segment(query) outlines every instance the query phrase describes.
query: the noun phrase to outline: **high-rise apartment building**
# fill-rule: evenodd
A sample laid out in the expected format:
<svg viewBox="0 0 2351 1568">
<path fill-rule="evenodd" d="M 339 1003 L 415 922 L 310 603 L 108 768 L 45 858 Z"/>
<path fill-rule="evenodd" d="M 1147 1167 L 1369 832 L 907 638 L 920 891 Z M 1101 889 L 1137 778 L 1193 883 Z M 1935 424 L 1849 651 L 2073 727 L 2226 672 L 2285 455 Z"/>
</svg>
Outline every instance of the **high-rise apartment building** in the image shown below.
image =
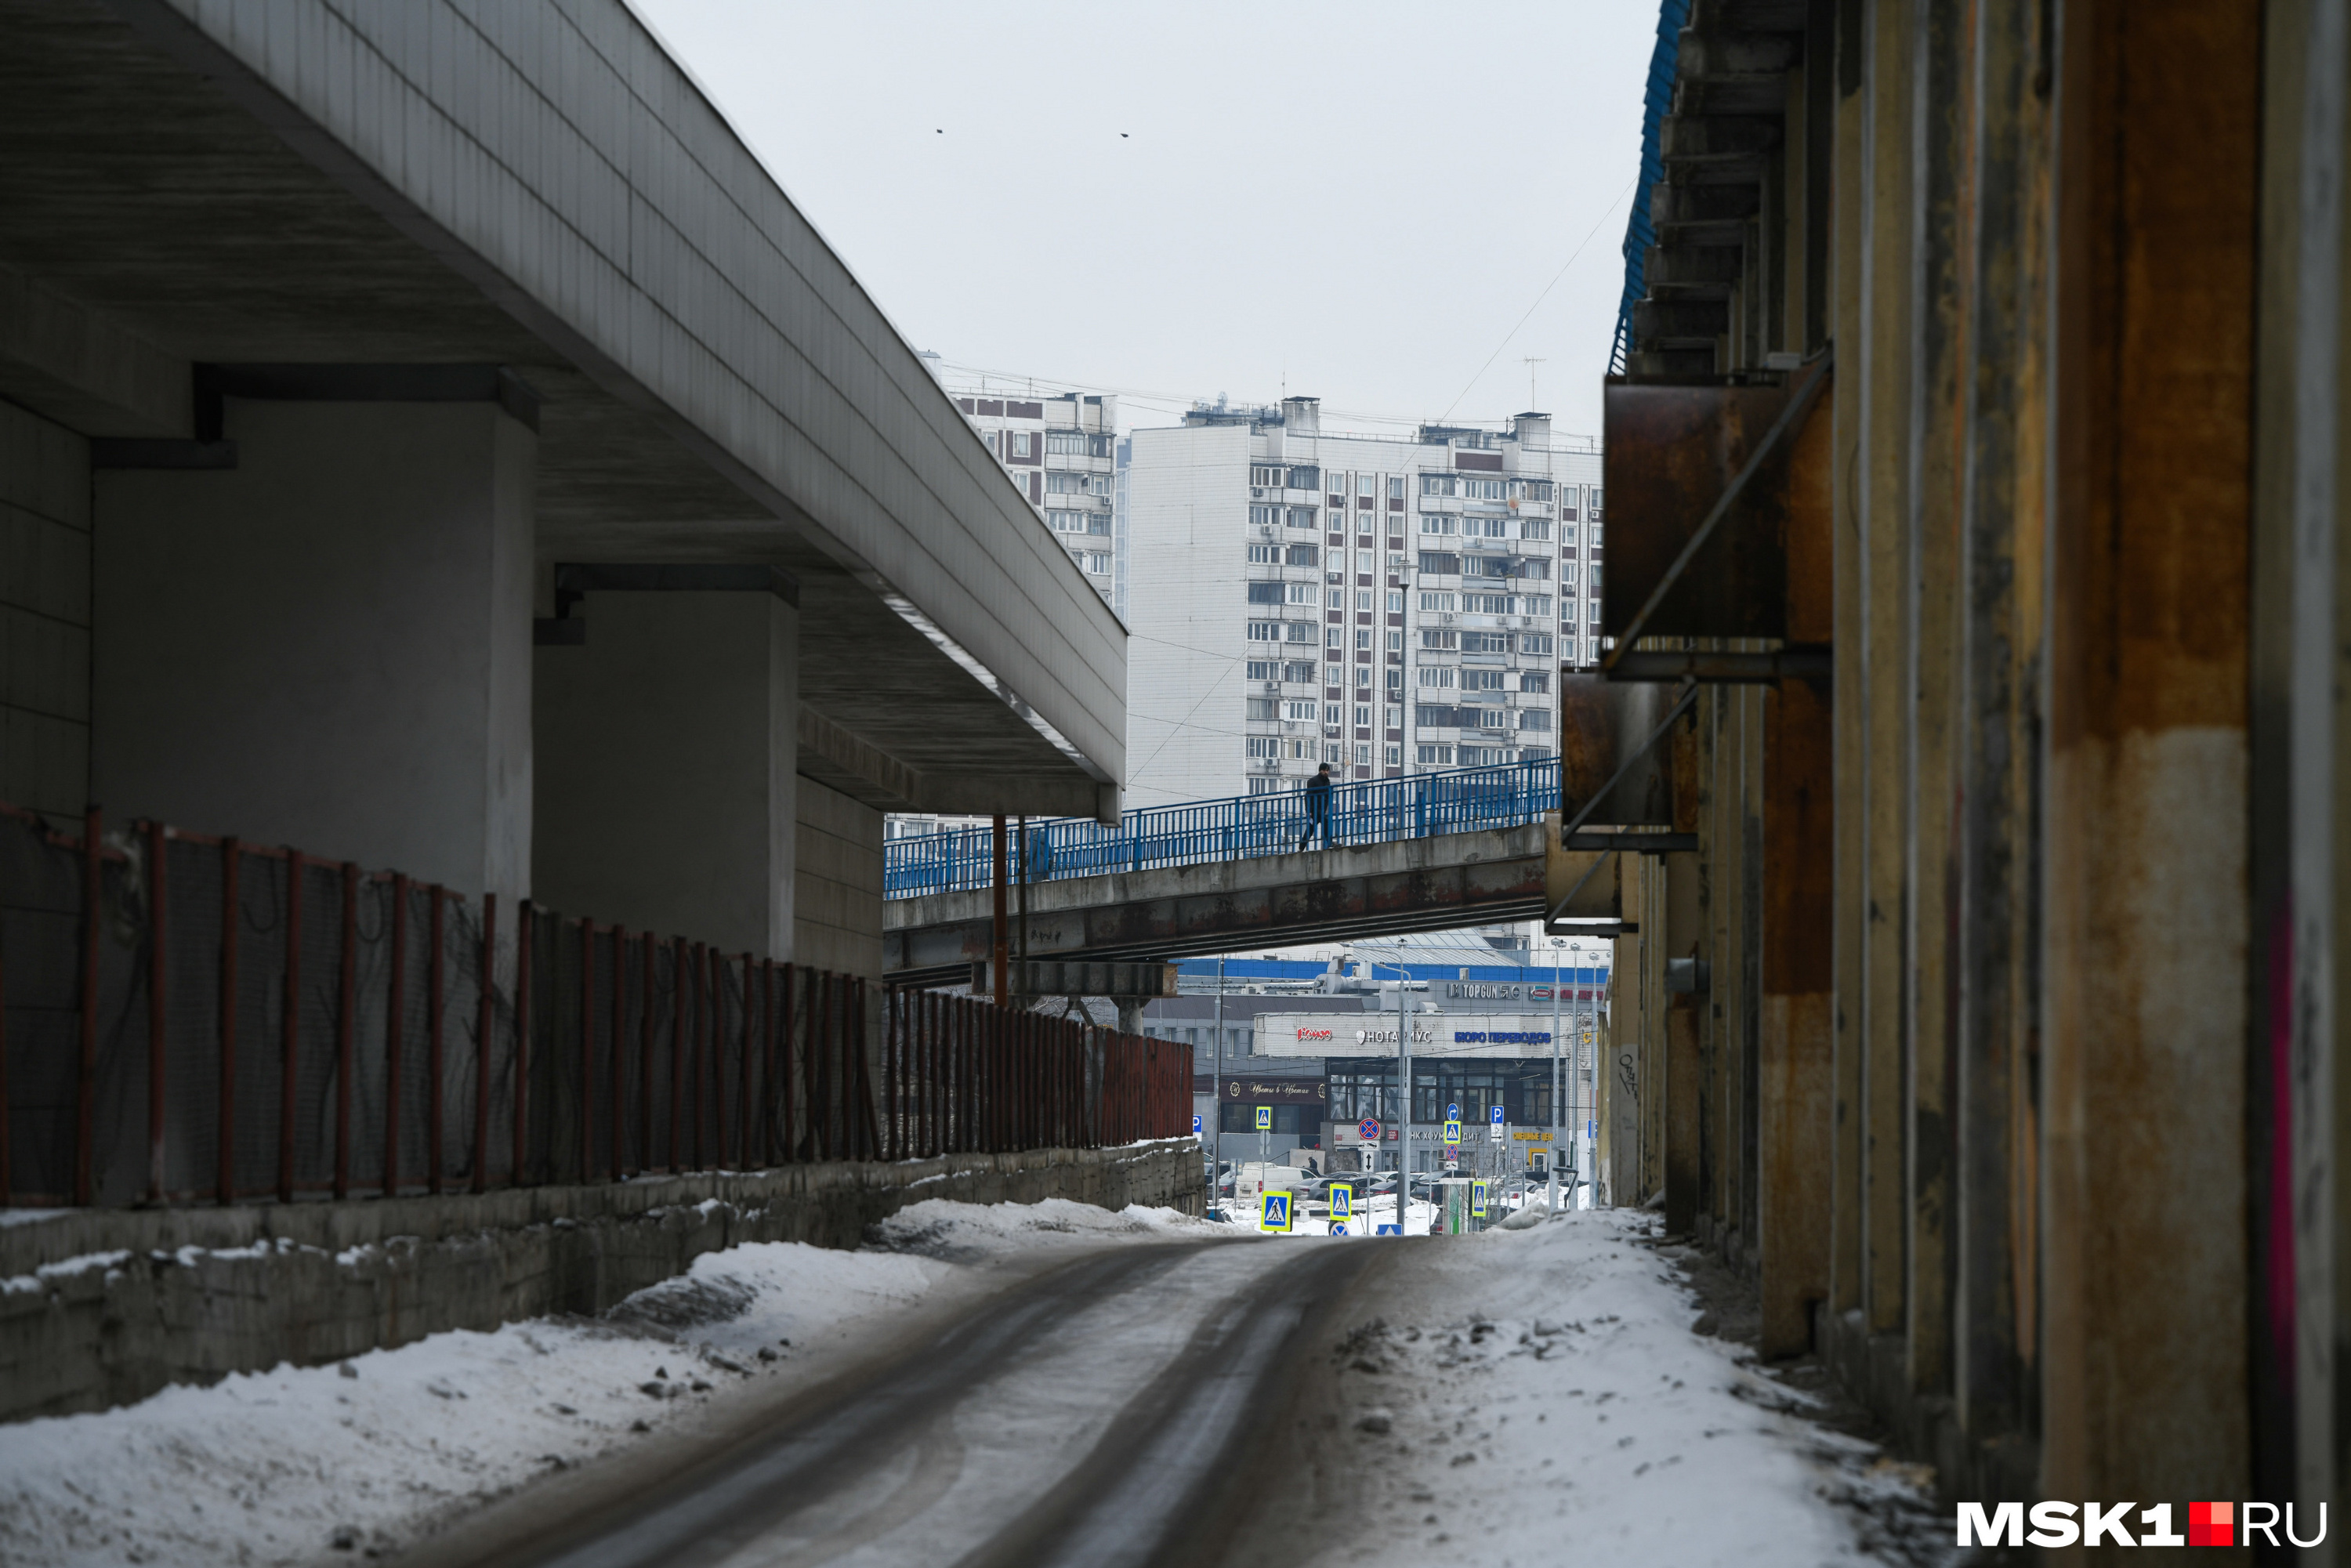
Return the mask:
<svg viewBox="0 0 2351 1568">
<path fill-rule="evenodd" d="M 1116 609 L 1116 536 L 1113 525 L 1117 402 L 1115 395 L 1065 394 L 1040 399 L 948 386 L 957 408 L 969 419 L 1013 482 L 1029 500 L 1102 596 Z"/>
<path fill-rule="evenodd" d="M 1546 414 L 1520 414 L 1506 430 L 1426 425 L 1408 439 L 1321 433 L 1317 399 L 1289 398 L 1277 409 L 1196 408 L 1179 427 L 1135 430 L 1124 475 L 1129 599 L 1129 803 L 1134 806 L 1297 788 L 1326 760 L 1343 781 L 1555 756 L 1559 666 L 1593 659 L 1601 576 L 1601 455 L 1594 441 L 1554 442 Z"/>
</svg>

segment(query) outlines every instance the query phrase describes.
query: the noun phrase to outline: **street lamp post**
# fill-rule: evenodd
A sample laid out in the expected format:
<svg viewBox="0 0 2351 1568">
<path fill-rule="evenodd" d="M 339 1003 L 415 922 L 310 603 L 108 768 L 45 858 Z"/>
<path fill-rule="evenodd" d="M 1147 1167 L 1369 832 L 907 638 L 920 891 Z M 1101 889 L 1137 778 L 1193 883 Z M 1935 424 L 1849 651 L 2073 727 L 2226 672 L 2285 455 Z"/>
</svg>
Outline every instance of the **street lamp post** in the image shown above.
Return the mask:
<svg viewBox="0 0 2351 1568">
<path fill-rule="evenodd" d="M 1396 1195 L 1397 1230 L 1400 1238 L 1405 1234 L 1410 1170 L 1411 1091 L 1409 1027 L 1406 1012 L 1407 970 L 1402 960 L 1403 943 L 1397 942 L 1398 956 L 1395 960 L 1365 959 L 1375 967 L 1384 964 L 1396 971 L 1398 990 L 1397 1029 L 1399 1101 L 1398 1118 L 1399 1164 Z M 1366 1224 L 1376 1225 L 1367 1215 Z"/>
<path fill-rule="evenodd" d="M 1547 1206 L 1553 1214 L 1558 1212 L 1559 1180 L 1557 1168 L 1563 1144 L 1563 1098 L 1568 1081 L 1562 1070 L 1561 1038 L 1561 950 L 1565 945 L 1565 938 L 1554 936 L 1551 940 L 1554 960 L 1554 982 L 1552 988 L 1554 1006 L 1552 1047 L 1553 1128 L 1549 1159 L 1549 1190 Z M 1570 1196 L 1573 1200 L 1573 1189 L 1571 1185 Z"/>
</svg>

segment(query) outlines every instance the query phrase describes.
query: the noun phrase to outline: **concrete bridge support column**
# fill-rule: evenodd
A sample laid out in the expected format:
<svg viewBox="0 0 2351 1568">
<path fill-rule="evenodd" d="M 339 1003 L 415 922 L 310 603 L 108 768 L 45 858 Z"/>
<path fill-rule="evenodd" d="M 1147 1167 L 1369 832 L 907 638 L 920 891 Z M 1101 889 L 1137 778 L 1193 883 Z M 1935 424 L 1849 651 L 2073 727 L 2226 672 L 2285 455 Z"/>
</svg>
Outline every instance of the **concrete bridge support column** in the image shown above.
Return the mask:
<svg viewBox="0 0 2351 1568">
<path fill-rule="evenodd" d="M 498 403 L 257 401 L 226 398 L 221 433 L 236 446 L 235 468 L 104 470 L 94 480 L 92 795 L 116 821 L 140 816 L 403 872 L 466 893 L 528 894 L 531 834 L 530 596 L 535 434 Z"/>
<path fill-rule="evenodd" d="M 599 567 L 565 573 L 584 596 L 569 612 L 586 625 L 580 643 L 549 642 L 538 649 L 538 830 L 533 874 L 539 901 L 557 910 L 713 943 L 722 951 L 791 959 L 797 834 L 797 607 L 789 580 L 762 567 Z"/>
<path fill-rule="evenodd" d="M 1701 1010 L 1707 998 L 1695 988 L 1695 969 L 1688 967 L 1669 983 L 1664 1000 L 1663 1027 L 1666 1224 L 1669 1233 L 1687 1236 L 1696 1229 L 1700 1198 L 1701 1159 L 1699 1144 L 1702 1103 Z M 1677 852 L 1659 857 L 1666 895 L 1663 942 L 1667 961 L 1704 958 L 1698 858 L 1695 852 Z"/>
</svg>

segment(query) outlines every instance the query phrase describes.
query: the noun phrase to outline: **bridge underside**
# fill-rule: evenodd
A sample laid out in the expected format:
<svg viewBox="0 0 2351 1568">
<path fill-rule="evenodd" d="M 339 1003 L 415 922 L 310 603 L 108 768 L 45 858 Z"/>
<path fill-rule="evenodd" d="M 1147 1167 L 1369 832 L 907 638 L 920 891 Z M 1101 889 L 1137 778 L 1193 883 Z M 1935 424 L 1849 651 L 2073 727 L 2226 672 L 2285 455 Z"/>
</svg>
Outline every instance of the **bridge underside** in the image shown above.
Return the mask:
<svg viewBox="0 0 2351 1568">
<path fill-rule="evenodd" d="M 1032 959 L 1178 958 L 1253 946 L 1344 940 L 1539 917 L 1545 912 L 1547 827 L 1538 824 L 1216 863 L 1055 881 L 1029 886 L 1026 955 Z M 894 901 L 885 910 L 885 971 L 894 983 L 943 984 L 968 980 L 972 964 L 990 957 L 993 893 L 981 890 Z M 1017 904 L 1013 920 L 1015 952 L 1020 951 Z"/>
</svg>

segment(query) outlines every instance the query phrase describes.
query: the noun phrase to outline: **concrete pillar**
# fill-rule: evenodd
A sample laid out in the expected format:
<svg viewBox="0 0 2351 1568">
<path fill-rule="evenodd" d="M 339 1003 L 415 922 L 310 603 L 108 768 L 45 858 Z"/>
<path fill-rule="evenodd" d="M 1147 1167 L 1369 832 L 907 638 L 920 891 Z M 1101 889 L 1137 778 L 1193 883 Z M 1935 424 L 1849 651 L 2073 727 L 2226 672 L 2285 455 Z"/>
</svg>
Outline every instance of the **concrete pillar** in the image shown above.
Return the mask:
<svg viewBox="0 0 2351 1568">
<path fill-rule="evenodd" d="M 496 404 L 253 401 L 228 398 L 222 416 L 239 464 L 227 471 L 109 471 L 95 476 L 92 793 L 116 821 L 140 816 L 406 873 L 466 893 L 528 894 L 532 810 L 530 621 L 535 434 Z"/>
<path fill-rule="evenodd" d="M 791 959 L 797 814 L 797 608 L 784 595 L 764 587 L 590 589 L 571 614 L 585 622 L 584 643 L 538 649 L 538 837 L 534 863 L 538 901 L 560 912 L 714 944 L 722 951 Z"/>
<path fill-rule="evenodd" d="M 71 431 L 6 403 L 0 403 L 0 802 L 43 811 L 60 823 L 77 821 L 89 800 L 91 563 L 89 464 L 86 441 Z"/>
<path fill-rule="evenodd" d="M 1704 995 L 1694 990 L 1670 989 L 1665 994 L 1662 1037 L 1664 1072 L 1664 1173 L 1667 1229 L 1684 1236 L 1695 1230 L 1700 1205 L 1702 1076 L 1699 1034 Z M 1668 961 L 1703 957 L 1698 856 L 1692 852 L 1659 856 L 1666 892 L 1665 925 L 1660 945 Z"/>
<path fill-rule="evenodd" d="M 2313 498 L 2303 457 L 2332 468 L 2343 431 L 2332 402 L 2314 427 L 2301 423 L 2294 382 L 2257 405 L 2253 378 L 2258 263 L 2273 259 L 2286 298 L 2313 282 L 2339 299 L 2338 249 L 2316 278 L 2283 283 L 2300 250 L 2256 243 L 2258 199 L 2274 147 L 2262 133 L 2264 15 L 2241 7 L 2104 4 L 2066 8 L 2060 121 L 2055 448 L 2060 476 L 2049 557 L 2046 948 L 2040 1030 L 2045 1318 L 2040 1339 L 2042 1495 L 2335 1500 L 2335 1323 L 2306 1322 L 2280 1348 L 2318 1399 L 2292 1436 L 2303 1466 L 2299 1493 L 2255 1487 L 2248 1327 L 2297 1326 L 2297 1254 L 2250 1267 L 2248 1231 L 2272 1239 L 2300 1214 L 2324 1215 L 2323 1183 L 2340 1179 L 2305 1160 L 2341 1113 L 2322 1096 L 2317 1060 L 2333 1040 L 2256 1040 L 2253 1061 L 2286 1075 L 2248 1115 L 2248 997 L 2283 977 L 2274 956 L 2264 973 L 2247 964 L 2249 539 L 2252 538 L 2255 409 L 2275 455 L 2280 444 L 2312 437 L 2321 445 L 2264 476 L 2296 538 L 2341 524 Z M 2316 630 L 2320 715 L 2343 701 L 2340 626 Z M 2325 66 L 2333 78 L 2332 136 L 2315 151 L 2340 181 L 2345 36 L 2337 31 Z M 2332 598 L 2331 573 L 2306 565 L 2273 614 Z M 2290 1180 L 2249 1204 L 2249 1166 L 2295 1161 Z M 2299 844 L 2294 870 L 2339 886 L 2341 862 Z M 2318 998 L 2299 988 L 2273 1030 L 2304 1028 Z M 2290 81 L 2308 81 L 2311 47 L 2288 41 Z M 2308 185 L 2282 171 L 2283 202 L 2309 213 Z M 2248 1161 L 2248 1124 L 2280 1141 Z M 2301 353 L 2317 336 L 2307 317 L 2286 330 Z M 2312 803 L 2331 817 L 2342 811 L 2339 787 Z"/>
<path fill-rule="evenodd" d="M 1960 895 L 1951 855 L 1957 797 L 1958 684 L 1962 577 L 1958 510 L 1963 491 L 1959 439 L 1967 354 L 1959 300 L 1965 267 L 1959 200 L 1974 168 L 1965 132 L 1965 105 L 1975 33 L 1970 8 L 1958 0 L 1934 0 L 1920 13 L 1917 51 L 1922 161 L 1915 173 L 1920 297 L 1935 306 L 1918 311 L 1910 384 L 1916 432 L 1907 521 L 1908 573 L 1903 585 L 1912 601 L 1909 732 L 1902 759 L 1903 789 L 1912 806 L 1904 838 L 1907 990 L 1903 1022 L 1910 1096 L 1905 1199 L 1907 1252 L 1906 1312 L 1908 1385 L 1919 1394 L 1948 1394 L 1953 1375 L 1955 1107 L 1949 1088 L 1957 998 L 1952 937 Z"/>
<path fill-rule="evenodd" d="M 880 810 L 804 775 L 798 781 L 799 824 L 792 938 L 798 963 L 879 980 L 883 974 L 883 815 Z"/>
<path fill-rule="evenodd" d="M 1832 738 L 1827 698 L 1801 681 L 1788 681 L 1766 698 L 1762 974 L 1759 1082 L 1759 1225 L 1761 1348 L 1766 1357 L 1801 1354 L 1812 1346 L 1812 1310 L 1829 1290 L 1834 1109 L 1833 959 L 1830 925 L 1833 894 Z"/>
<path fill-rule="evenodd" d="M 1862 465 L 1855 562 L 1859 586 L 1857 682 L 1854 690 L 1861 768 L 1861 898 L 1857 1042 L 1860 1061 L 1861 1290 L 1865 1329 L 1872 1334 L 1897 1334 L 1905 1324 L 1907 1126 L 1904 1060 L 1906 835 L 1915 800 L 1905 770 L 1911 697 L 1909 498 L 1912 368 L 1912 7 L 1873 7 L 1864 15 L 1867 132 L 1865 140 L 1857 385 L 1863 390 L 1859 435 Z"/>
</svg>

